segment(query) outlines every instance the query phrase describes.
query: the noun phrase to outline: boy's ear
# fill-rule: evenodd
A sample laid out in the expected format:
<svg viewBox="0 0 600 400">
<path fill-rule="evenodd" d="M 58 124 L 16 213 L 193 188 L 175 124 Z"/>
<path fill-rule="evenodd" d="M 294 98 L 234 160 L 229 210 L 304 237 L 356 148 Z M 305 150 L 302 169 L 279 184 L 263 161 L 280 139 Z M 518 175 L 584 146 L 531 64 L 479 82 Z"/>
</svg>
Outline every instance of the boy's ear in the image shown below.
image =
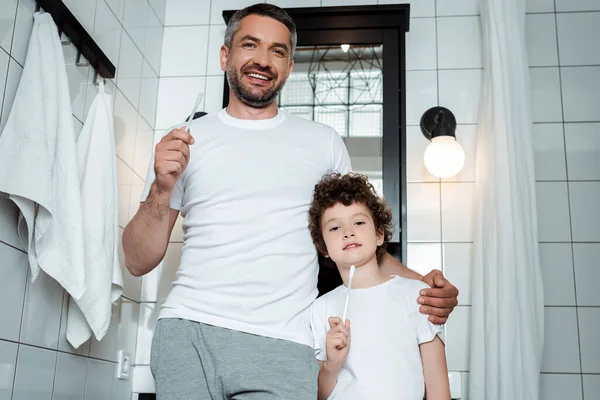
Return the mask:
<svg viewBox="0 0 600 400">
<path fill-rule="evenodd" d="M 383 243 L 385 238 L 385 234 L 383 230 L 381 230 L 377 232 L 377 246 L 381 246 Z"/>
</svg>

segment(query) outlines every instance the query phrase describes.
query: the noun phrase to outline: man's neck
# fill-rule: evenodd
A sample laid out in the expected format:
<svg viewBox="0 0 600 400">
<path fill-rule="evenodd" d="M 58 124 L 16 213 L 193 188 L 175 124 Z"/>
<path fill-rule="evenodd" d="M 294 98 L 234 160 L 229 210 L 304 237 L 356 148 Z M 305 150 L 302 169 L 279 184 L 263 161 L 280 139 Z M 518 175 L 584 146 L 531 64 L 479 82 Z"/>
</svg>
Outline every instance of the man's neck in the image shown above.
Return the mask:
<svg viewBox="0 0 600 400">
<path fill-rule="evenodd" d="M 278 114 L 276 102 L 273 103 L 265 108 L 254 108 L 242 103 L 230 90 L 230 100 L 226 110 L 229 115 L 235 118 L 249 120 L 261 120 L 274 118 Z"/>
</svg>

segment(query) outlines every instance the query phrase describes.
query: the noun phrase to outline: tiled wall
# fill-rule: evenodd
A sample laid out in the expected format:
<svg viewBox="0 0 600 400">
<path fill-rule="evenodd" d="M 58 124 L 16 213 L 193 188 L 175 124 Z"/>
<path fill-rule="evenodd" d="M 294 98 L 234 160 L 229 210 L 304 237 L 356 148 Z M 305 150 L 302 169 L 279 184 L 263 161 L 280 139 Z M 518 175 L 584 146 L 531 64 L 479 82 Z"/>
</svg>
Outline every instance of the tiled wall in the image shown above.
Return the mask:
<svg viewBox="0 0 600 400">
<path fill-rule="evenodd" d="M 29 281 L 27 257 L 16 234 L 17 209 L 9 202 L 0 197 L 0 400 L 54 399 L 97 399 L 130 400 L 132 380 L 115 380 L 117 350 L 122 349 L 135 355 L 140 305 L 141 280 L 124 271 L 125 284 L 120 323 L 111 325 L 108 333 L 101 343 L 93 339 L 75 351 L 65 340 L 67 297 L 59 285 L 42 274 L 34 284 Z M 137 208 L 138 198 L 135 194 L 141 189 L 152 148 L 166 0 L 63 0 L 117 68 L 117 78 L 107 85 L 108 92 L 114 95 L 115 135 L 119 181 L 119 223 L 121 231 Z M 0 0 L 0 124 L 5 125 L 23 68 L 33 20 L 35 0 Z M 73 109 L 73 122 L 77 133 L 81 130 L 88 109 L 98 89 L 92 84 L 94 73 L 92 68 L 75 66 L 76 49 L 71 45 L 63 46 Z"/>
</svg>

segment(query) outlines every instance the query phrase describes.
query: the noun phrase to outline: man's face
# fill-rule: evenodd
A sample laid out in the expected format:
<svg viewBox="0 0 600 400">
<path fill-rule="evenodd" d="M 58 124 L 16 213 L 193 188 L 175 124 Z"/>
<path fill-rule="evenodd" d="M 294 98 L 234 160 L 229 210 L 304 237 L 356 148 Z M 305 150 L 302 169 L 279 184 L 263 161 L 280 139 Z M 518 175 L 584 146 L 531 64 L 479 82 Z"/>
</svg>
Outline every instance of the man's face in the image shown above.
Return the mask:
<svg viewBox="0 0 600 400">
<path fill-rule="evenodd" d="M 221 46 L 221 69 L 226 72 L 229 85 L 235 96 L 248 106 L 255 108 L 265 108 L 273 103 L 283 87 L 292 70 L 293 62 L 290 57 L 291 48 L 290 33 L 285 25 L 271 18 L 255 15 L 250 15 L 242 18 L 239 30 L 234 35 L 231 50 L 225 46 Z"/>
</svg>

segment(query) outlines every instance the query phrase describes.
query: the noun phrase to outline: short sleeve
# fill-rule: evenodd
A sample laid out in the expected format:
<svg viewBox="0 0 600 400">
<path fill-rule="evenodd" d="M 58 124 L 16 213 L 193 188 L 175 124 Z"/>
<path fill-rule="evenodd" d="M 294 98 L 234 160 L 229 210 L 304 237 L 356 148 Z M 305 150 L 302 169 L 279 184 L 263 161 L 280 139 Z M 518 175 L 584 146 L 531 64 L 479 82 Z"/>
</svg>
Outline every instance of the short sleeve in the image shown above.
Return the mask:
<svg viewBox="0 0 600 400">
<path fill-rule="evenodd" d="M 332 165 L 330 166 L 331 172 L 336 172 L 344 175 L 348 173 L 352 170 L 349 154 L 345 145 L 342 139 L 338 133 L 333 129 L 332 146 Z"/>
<path fill-rule="evenodd" d="M 414 292 L 413 300 L 415 305 L 414 312 L 415 312 L 417 340 L 419 345 L 424 343 L 431 342 L 437 334 L 443 342 L 443 338 L 441 334 L 442 330 L 442 326 L 431 323 L 428 319 L 428 315 L 422 314 L 419 310 L 420 305 L 417 300 L 421 289 L 429 288 L 429 286 L 423 282 L 417 281 L 419 284 Z"/>
<path fill-rule="evenodd" d="M 328 329 L 328 325 L 326 315 L 324 315 L 324 308 L 319 306 L 319 302 L 315 301 L 311 306 L 311 330 L 313 338 L 313 345 L 316 358 L 321 361 L 327 361 L 326 348 L 326 340 Z"/>
<path fill-rule="evenodd" d="M 152 155 L 148 167 L 147 171 L 145 184 L 144 188 L 140 197 L 140 202 L 144 202 L 147 198 L 149 194 L 152 185 L 155 179 L 154 162 L 154 155 L 155 148 L 153 148 Z M 173 190 L 170 201 L 170 208 L 178 210 L 181 210 L 183 203 L 183 174 L 182 174 L 176 184 Z M 167 130 L 167 133 L 170 132 L 171 128 Z"/>
</svg>

